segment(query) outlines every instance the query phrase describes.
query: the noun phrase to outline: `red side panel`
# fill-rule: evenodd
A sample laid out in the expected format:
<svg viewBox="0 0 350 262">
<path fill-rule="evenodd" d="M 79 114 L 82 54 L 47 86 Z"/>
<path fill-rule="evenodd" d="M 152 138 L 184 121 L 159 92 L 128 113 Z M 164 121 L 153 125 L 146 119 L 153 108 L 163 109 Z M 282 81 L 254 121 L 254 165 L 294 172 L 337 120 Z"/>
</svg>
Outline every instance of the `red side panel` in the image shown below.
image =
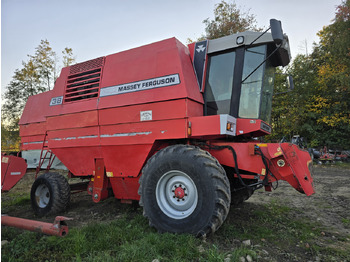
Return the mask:
<svg viewBox="0 0 350 262">
<path fill-rule="evenodd" d="M 72 114 L 63 115 L 52 117 L 48 117 L 47 120 L 47 130 L 54 130 L 65 129 L 76 128 L 93 126 L 97 126 L 98 124 L 98 113 L 96 109 L 95 111 L 91 111 L 83 112 Z"/>
<path fill-rule="evenodd" d="M 20 128 L 20 135 L 21 137 L 33 135 L 40 135 L 45 134 L 46 130 L 46 122 L 43 122 L 39 123 L 34 123 L 27 125 L 21 125 Z"/>
<path fill-rule="evenodd" d="M 229 145 L 233 147 L 237 154 L 238 165 L 239 169 L 259 174 L 263 174 L 265 167 L 259 155 L 251 155 L 249 151 L 249 143 L 239 143 L 215 142 L 214 145 L 225 146 Z M 213 156 L 219 160 L 220 164 L 232 167 L 236 166 L 235 165 L 232 154 L 227 148 L 222 150 L 211 150 L 210 152 Z"/>
<path fill-rule="evenodd" d="M 73 129 L 67 129 L 51 131 L 48 132 L 48 136 L 47 138 L 49 147 L 52 149 L 56 148 L 71 147 L 78 147 L 85 146 L 83 147 L 94 146 L 99 146 L 99 129 L 98 125 L 93 127 L 89 127 Z M 58 158 L 64 163 L 60 157 Z"/>
<path fill-rule="evenodd" d="M 259 119 L 247 119 L 237 118 L 236 136 L 248 134 L 250 136 L 258 137 L 270 134 L 272 130 L 270 126 L 263 121 Z"/>
<path fill-rule="evenodd" d="M 43 135 L 38 135 L 26 136 L 21 138 L 22 142 L 21 149 L 24 150 L 41 150 L 42 148 L 45 134 L 41 134 Z"/>
<path fill-rule="evenodd" d="M 80 128 L 65 129 L 52 131 L 48 131 L 48 137 L 49 147 L 58 158 L 76 175 L 84 175 L 91 174 L 94 169 L 93 162 L 94 158 L 104 158 L 106 170 L 114 173 L 118 176 L 123 173 L 130 177 L 138 176 L 140 170 L 153 144 L 156 139 L 176 139 L 185 137 L 187 125 L 185 119 L 177 119 L 179 120 L 157 121 L 148 121 L 136 123 L 131 123 Z"/>
<path fill-rule="evenodd" d="M 180 55 L 182 69 L 183 77 L 184 80 L 187 88 L 188 97 L 194 100 L 204 103 L 204 100 L 202 94 L 198 91 L 200 90 L 198 84 L 196 76 L 190 56 L 190 54 L 187 47 L 186 47 L 179 42 L 178 43 L 178 47 L 181 52 L 179 52 L 179 57 Z"/>
<path fill-rule="evenodd" d="M 124 178 L 137 177 L 139 174 L 153 145 L 154 144 L 144 144 L 142 145 L 106 146 L 102 147 L 102 155 L 104 159 L 107 173 L 109 177 L 122 177 Z"/>
<path fill-rule="evenodd" d="M 129 199 L 138 200 L 140 199 L 140 195 L 138 193 L 139 184 L 138 182 L 138 178 L 130 178 L 126 179 L 122 178 L 110 178 L 110 182 L 112 186 L 115 197 L 119 199 Z"/>
<path fill-rule="evenodd" d="M 30 96 L 28 99 L 19 123 L 19 125 L 30 123 L 35 123 L 42 122 L 46 121 L 47 112 L 49 111 L 50 107 L 50 102 L 52 95 L 52 91 L 48 91 L 34 96 Z"/>
<path fill-rule="evenodd" d="M 95 158 L 102 158 L 100 147 L 86 146 L 88 147 L 63 147 L 55 148 L 51 149 L 52 151 L 69 170 L 75 175 L 80 176 L 84 176 L 93 175 L 93 171 L 95 170 Z"/>
<path fill-rule="evenodd" d="M 116 125 L 100 126 L 100 144 L 104 146 L 113 145 L 120 145 L 147 144 L 153 144 L 155 140 L 176 139 L 185 138 L 187 129 L 187 121 L 184 119 L 176 119 L 178 120 L 158 121 L 153 121 L 138 123 Z"/>
<path fill-rule="evenodd" d="M 203 116 L 203 104 L 201 103 L 196 102 L 191 100 L 187 100 L 187 117 L 194 117 Z"/>
<path fill-rule="evenodd" d="M 1 191 L 8 191 L 17 184 L 18 181 L 25 175 L 27 167 L 27 165 L 24 159 L 19 157 L 13 156 L 2 156 L 1 159 Z"/>
<path fill-rule="evenodd" d="M 220 115 L 215 115 L 211 116 L 207 116 L 195 117 L 189 119 L 189 122 L 191 122 L 192 133 L 192 137 L 197 137 L 215 135 L 220 135 Z"/>
<path fill-rule="evenodd" d="M 186 109 L 186 102 L 185 98 L 180 100 L 176 100 L 156 103 L 151 103 L 139 105 L 122 107 L 111 108 L 107 109 L 99 110 L 99 122 L 101 126 L 113 124 L 128 123 L 138 122 L 142 121 L 141 116 L 144 112 L 148 112 L 150 114 L 151 120 L 155 121 L 180 118 L 185 118 L 187 114 Z"/>
<path fill-rule="evenodd" d="M 195 60 L 194 59 L 194 55 L 195 49 L 194 51 L 195 46 L 195 42 L 191 43 L 188 45 L 188 47 L 190 54 L 191 61 Z"/>
<path fill-rule="evenodd" d="M 21 150 L 34 150 L 41 149 L 42 147 L 44 137 L 46 130 L 46 122 L 42 122 L 40 123 L 35 123 L 23 125 L 20 125 L 20 130 L 21 142 L 22 142 L 21 146 Z"/>
<path fill-rule="evenodd" d="M 173 38 L 112 55 L 106 57 L 101 88 L 105 88 L 154 79 L 158 77 L 173 75 L 179 75 L 179 84 L 164 87 L 145 90 L 141 89 L 137 89 L 137 91 L 111 95 L 101 97 L 98 106 L 100 109 L 104 108 L 156 102 L 187 97 L 198 102 L 203 103 L 202 95 L 193 86 L 197 85 L 195 76 L 187 48 L 174 38 Z"/>
<path fill-rule="evenodd" d="M 80 101 L 70 102 L 65 104 L 62 108 L 60 112 L 60 114 L 68 114 L 75 113 L 92 110 L 97 110 L 98 98 L 91 98 L 91 99 Z"/>
</svg>

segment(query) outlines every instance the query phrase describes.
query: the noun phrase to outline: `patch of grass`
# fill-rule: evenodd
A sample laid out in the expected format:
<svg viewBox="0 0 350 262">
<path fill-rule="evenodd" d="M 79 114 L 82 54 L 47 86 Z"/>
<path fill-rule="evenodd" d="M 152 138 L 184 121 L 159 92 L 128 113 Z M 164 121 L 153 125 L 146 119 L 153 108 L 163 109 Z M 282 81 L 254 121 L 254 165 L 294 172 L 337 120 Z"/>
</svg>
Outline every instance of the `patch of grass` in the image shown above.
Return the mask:
<svg viewBox="0 0 350 262">
<path fill-rule="evenodd" d="M 231 216 L 216 233 L 205 241 L 186 234 L 179 235 L 166 233 L 160 234 L 148 225 L 148 220 L 142 216 L 140 212 L 135 213 L 125 212 L 124 216 L 112 222 L 106 223 L 92 223 L 80 228 L 71 228 L 69 234 L 63 238 L 42 235 L 13 228 L 3 227 L 1 233 L 2 239 L 10 242 L 2 246 L 1 257 L 3 261 L 33 261 L 33 257 L 38 261 L 151 261 L 155 259 L 161 261 L 223 261 L 228 258 L 232 261 L 239 261 L 241 257 L 251 256 L 255 262 L 262 253 L 261 249 L 268 249 L 270 257 L 279 260 L 278 254 L 295 254 L 290 260 L 302 260 L 297 254 L 308 254 L 309 258 L 317 256 L 324 261 L 331 261 L 337 258 L 344 260 L 350 260 L 348 239 L 336 240 L 326 237 L 322 241 L 321 232 L 325 231 L 317 222 L 309 220 L 301 216 L 302 210 L 292 209 L 281 204 L 277 201 L 273 201 L 269 204 L 258 206 L 251 212 L 237 212 L 237 217 Z M 253 245 L 245 246 L 241 241 L 250 239 Z M 343 219 L 343 224 L 349 224 L 349 219 Z M 279 250 L 276 254 L 270 250 Z M 287 250 L 287 253 L 282 253 L 282 250 Z"/>
<path fill-rule="evenodd" d="M 2 201 L 1 205 L 2 207 L 3 208 L 7 208 L 19 206 L 24 206 L 29 204 L 30 202 L 30 195 L 25 193 L 26 194 L 20 193 L 15 193 L 10 195 L 10 199 L 9 199 L 6 201 Z"/>
<path fill-rule="evenodd" d="M 350 224 L 350 219 L 348 219 L 342 218 L 342 222 L 345 226 L 346 225 Z"/>
<path fill-rule="evenodd" d="M 350 169 L 350 162 L 344 162 L 336 161 L 334 164 L 333 162 L 331 166 L 338 167 L 345 169 Z"/>
<path fill-rule="evenodd" d="M 349 228 L 350 226 L 350 219 L 342 218 L 341 220 L 343 224 L 346 228 Z"/>
<path fill-rule="evenodd" d="M 148 222 L 142 215 L 137 215 L 132 219 L 125 217 L 109 223 L 90 224 L 81 228 L 71 229 L 68 235 L 64 238 L 60 238 L 52 236 L 45 236 L 32 232 L 23 232 L 22 230 L 10 228 L 3 228 L 2 233 L 2 239 L 6 239 L 9 243 L 3 246 L 1 254 L 3 261 L 32 261 L 34 257 L 38 261 L 138 261 L 151 261 L 156 258 L 162 261 L 223 261 L 227 253 L 220 250 L 217 246 L 206 244 L 202 251 L 198 247 L 203 244 L 201 240 L 189 235 L 184 234 L 180 235 L 166 233 L 161 235 L 148 226 Z"/>
<path fill-rule="evenodd" d="M 254 262 L 257 258 L 257 253 L 253 250 L 249 248 L 245 247 L 239 247 L 241 248 L 237 248 L 230 254 L 232 254 L 231 261 L 240 261 L 240 258 L 242 257 L 246 258 L 249 254 L 253 260 L 254 258 Z"/>
<path fill-rule="evenodd" d="M 319 256 L 321 259 L 321 261 L 349 261 L 350 259 L 350 254 L 349 249 L 347 249 L 336 247 L 323 247 L 313 246 L 313 247 L 319 255 Z"/>
</svg>

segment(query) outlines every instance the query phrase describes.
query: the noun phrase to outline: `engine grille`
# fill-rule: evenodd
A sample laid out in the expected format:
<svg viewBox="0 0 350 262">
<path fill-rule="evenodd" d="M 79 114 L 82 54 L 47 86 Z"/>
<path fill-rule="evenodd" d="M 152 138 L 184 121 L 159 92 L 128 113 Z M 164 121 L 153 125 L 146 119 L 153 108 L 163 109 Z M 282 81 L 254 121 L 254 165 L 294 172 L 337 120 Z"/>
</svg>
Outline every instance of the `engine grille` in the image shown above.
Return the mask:
<svg viewBox="0 0 350 262">
<path fill-rule="evenodd" d="M 92 69 L 102 67 L 104 63 L 104 57 L 100 57 L 95 59 L 80 63 L 70 66 L 70 75 L 73 74 L 86 71 Z"/>
<path fill-rule="evenodd" d="M 70 74 L 67 79 L 64 100 L 64 102 L 70 102 L 93 98 L 98 96 L 100 87 L 100 83 L 102 74 L 102 70 L 104 62 L 104 56 L 96 59 L 74 65 L 70 67 Z"/>
</svg>

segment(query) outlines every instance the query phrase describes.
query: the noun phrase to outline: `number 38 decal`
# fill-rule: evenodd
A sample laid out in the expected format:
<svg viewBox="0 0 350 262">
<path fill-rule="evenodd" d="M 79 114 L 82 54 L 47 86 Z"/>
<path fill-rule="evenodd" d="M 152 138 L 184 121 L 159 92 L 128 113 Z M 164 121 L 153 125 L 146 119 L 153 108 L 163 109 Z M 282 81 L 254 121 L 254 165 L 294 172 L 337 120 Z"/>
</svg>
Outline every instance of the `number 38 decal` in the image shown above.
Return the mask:
<svg viewBox="0 0 350 262">
<path fill-rule="evenodd" d="M 60 97 L 55 97 L 51 99 L 50 104 L 50 106 L 58 105 L 62 104 L 63 100 L 63 96 L 58 96 Z"/>
</svg>

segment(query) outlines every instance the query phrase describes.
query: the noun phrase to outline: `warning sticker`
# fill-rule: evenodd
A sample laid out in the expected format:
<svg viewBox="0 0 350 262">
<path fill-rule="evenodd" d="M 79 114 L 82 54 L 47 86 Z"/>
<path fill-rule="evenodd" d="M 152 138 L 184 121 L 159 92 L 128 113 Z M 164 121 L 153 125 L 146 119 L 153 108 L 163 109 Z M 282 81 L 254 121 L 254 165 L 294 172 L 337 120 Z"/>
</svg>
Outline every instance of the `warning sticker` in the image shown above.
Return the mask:
<svg viewBox="0 0 350 262">
<path fill-rule="evenodd" d="M 141 111 L 140 114 L 140 121 L 148 121 L 152 120 L 152 110 L 148 111 Z"/>
</svg>

